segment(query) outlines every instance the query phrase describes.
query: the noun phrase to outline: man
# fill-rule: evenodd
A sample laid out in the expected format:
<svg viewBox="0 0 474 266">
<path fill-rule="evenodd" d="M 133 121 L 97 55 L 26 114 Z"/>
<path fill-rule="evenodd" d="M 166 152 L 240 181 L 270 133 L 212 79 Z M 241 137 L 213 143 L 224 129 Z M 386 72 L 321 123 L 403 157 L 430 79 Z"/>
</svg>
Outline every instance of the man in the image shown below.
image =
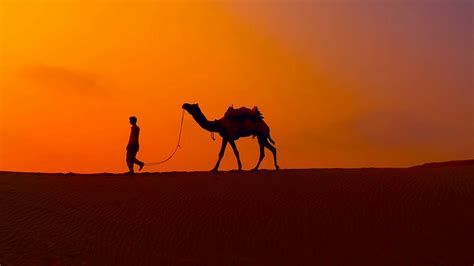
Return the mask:
<svg viewBox="0 0 474 266">
<path fill-rule="evenodd" d="M 139 136 L 140 128 L 136 125 L 137 121 L 137 119 L 135 116 L 131 116 L 129 119 L 131 125 L 131 132 L 128 144 L 126 149 L 127 151 L 126 157 L 127 165 L 129 169 L 129 174 L 133 174 L 134 172 L 134 164 L 140 165 L 139 166 L 139 171 L 143 168 L 144 164 L 144 163 L 136 159 L 136 155 L 139 149 Z"/>
</svg>

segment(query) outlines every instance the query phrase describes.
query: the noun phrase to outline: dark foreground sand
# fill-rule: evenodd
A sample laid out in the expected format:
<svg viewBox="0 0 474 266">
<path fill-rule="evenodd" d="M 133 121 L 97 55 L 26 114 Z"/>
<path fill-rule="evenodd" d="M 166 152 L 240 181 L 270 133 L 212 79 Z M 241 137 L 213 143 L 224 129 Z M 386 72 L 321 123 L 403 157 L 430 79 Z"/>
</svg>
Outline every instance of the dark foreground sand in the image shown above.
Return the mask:
<svg viewBox="0 0 474 266">
<path fill-rule="evenodd" d="M 93 175 L 0 173 L 0 265 L 275 265 L 472 265 L 474 261 L 474 166 L 458 167 L 397 169 L 345 169 L 293 170 L 250 172 L 140 174 L 133 177 L 108 174 Z"/>
</svg>

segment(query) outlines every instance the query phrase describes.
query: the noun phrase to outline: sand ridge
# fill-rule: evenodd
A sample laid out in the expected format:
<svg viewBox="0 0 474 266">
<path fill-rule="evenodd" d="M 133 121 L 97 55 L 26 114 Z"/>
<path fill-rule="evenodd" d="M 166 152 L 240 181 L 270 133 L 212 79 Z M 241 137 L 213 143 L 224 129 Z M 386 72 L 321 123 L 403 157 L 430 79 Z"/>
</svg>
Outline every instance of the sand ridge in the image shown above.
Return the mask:
<svg viewBox="0 0 474 266">
<path fill-rule="evenodd" d="M 458 167 L 395 169 L 323 169 L 240 172 L 151 173 L 132 176 L 107 174 L 93 175 L 16 173 L 2 172 L 0 177 L 0 264 L 5 265 L 261 265 L 470 265 L 474 262 L 474 254 L 471 247 L 474 242 L 474 166 Z"/>
</svg>

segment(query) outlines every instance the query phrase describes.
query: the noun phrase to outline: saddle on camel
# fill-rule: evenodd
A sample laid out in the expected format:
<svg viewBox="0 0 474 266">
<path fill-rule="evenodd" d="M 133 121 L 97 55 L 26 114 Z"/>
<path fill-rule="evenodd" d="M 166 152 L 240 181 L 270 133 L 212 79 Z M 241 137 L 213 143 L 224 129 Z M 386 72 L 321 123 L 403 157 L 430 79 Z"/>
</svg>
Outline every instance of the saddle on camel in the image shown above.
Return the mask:
<svg viewBox="0 0 474 266">
<path fill-rule="evenodd" d="M 224 115 L 224 118 L 227 119 L 234 121 L 238 121 L 247 120 L 247 119 L 255 121 L 259 121 L 263 120 L 263 117 L 261 113 L 256 106 L 251 109 L 250 109 L 246 107 L 242 107 L 235 109 L 231 105 L 227 110 Z"/>
</svg>

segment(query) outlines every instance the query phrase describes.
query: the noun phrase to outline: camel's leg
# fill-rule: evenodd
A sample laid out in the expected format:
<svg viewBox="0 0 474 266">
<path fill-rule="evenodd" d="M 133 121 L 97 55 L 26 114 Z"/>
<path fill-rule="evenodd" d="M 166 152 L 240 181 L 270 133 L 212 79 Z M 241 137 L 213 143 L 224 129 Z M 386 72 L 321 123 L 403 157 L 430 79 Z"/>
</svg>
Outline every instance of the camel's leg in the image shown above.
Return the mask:
<svg viewBox="0 0 474 266">
<path fill-rule="evenodd" d="M 238 170 L 240 171 L 242 169 L 242 165 L 240 159 L 239 153 L 238 151 L 234 140 L 230 140 L 229 142 L 232 148 L 237 160 L 238 164 Z"/>
<path fill-rule="evenodd" d="M 222 157 L 223 158 L 226 146 L 227 146 L 228 140 L 223 138 L 222 141 L 222 143 L 220 151 L 218 156 L 218 160 L 215 166 L 212 170 L 213 171 L 217 171 L 219 167 Z"/>
<path fill-rule="evenodd" d="M 262 142 L 261 144 L 259 140 L 260 148 L 260 155 L 259 160 L 256 166 L 253 170 L 254 171 L 258 170 L 259 167 L 265 155 L 264 148 L 264 146 Z"/>
<path fill-rule="evenodd" d="M 274 163 L 276 171 L 277 170 L 279 170 L 279 167 L 277 163 L 276 148 L 267 141 L 265 141 L 264 146 L 269 149 L 272 153 L 274 158 Z"/>
</svg>

